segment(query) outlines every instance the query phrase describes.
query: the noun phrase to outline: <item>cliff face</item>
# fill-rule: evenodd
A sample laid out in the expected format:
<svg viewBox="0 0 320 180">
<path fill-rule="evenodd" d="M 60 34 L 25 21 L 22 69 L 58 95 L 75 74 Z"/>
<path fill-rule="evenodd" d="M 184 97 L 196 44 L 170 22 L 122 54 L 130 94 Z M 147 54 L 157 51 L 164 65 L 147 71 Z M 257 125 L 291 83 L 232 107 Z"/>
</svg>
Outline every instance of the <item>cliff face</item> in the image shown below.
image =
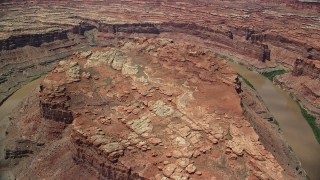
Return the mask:
<svg viewBox="0 0 320 180">
<path fill-rule="evenodd" d="M 3 51 L 12 50 L 26 46 L 40 47 L 42 44 L 46 43 L 50 43 L 54 41 L 61 40 L 66 40 L 71 39 L 71 34 L 69 33 L 73 33 L 79 35 L 84 35 L 84 32 L 90 30 L 94 28 L 94 26 L 90 26 L 89 24 L 84 23 L 80 23 L 80 24 L 73 27 L 68 28 L 67 30 L 57 31 L 51 31 L 40 33 L 35 32 L 35 34 L 23 34 L 12 36 L 6 39 L 1 39 L 0 42 L 0 51 Z"/>
<path fill-rule="evenodd" d="M 7 39 L 0 41 L 0 49 L 1 51 L 6 50 L 12 50 L 17 48 L 22 47 L 29 45 L 30 46 L 39 47 L 42 43 L 51 42 L 56 40 L 60 40 L 67 39 L 67 31 L 63 31 L 65 32 L 51 32 L 43 34 L 26 35 L 12 36 Z"/>
<path fill-rule="evenodd" d="M 66 58 L 71 55 L 76 51 L 89 48 L 89 42 L 81 33 L 76 31 L 80 28 L 77 28 L 67 31 L 45 34 L 16 36 L 12 36 L 6 41 L 11 45 L 2 46 L 0 62 L 1 62 L 0 69 L 1 69 L 0 78 L 0 104 L 11 94 L 18 89 L 21 85 L 41 76 L 46 73 L 52 70 L 58 61 Z M 72 32 L 79 33 L 81 34 L 75 34 Z"/>
<path fill-rule="evenodd" d="M 312 79 L 316 80 L 320 80 L 320 61 L 318 60 L 309 60 L 297 59 L 295 62 L 294 68 L 292 72 L 292 75 L 295 76 L 308 76 Z"/>
<path fill-rule="evenodd" d="M 258 136 L 243 116 L 239 98 L 236 93 L 234 81 L 236 74 L 225 65 L 213 51 L 232 56 L 238 61 L 259 71 L 276 69 L 278 63 L 294 71 L 291 75 L 284 75 L 281 84 L 287 87 L 312 106 L 308 110 L 316 111 L 319 104 L 318 67 L 304 61 L 294 61 L 298 57 L 312 60 L 319 59 L 320 50 L 319 37 L 318 5 L 285 0 L 279 6 L 279 1 L 267 1 L 261 0 L 248 3 L 247 1 L 139 1 L 60 1 L 3 1 L 0 5 L 0 54 L 0 103 L 23 84 L 56 68 L 42 84 L 37 106 L 30 107 L 33 116 L 22 117 L 21 124 L 25 131 L 18 132 L 36 142 L 40 139 L 48 143 L 48 147 L 35 150 L 31 158 L 40 160 L 32 164 L 31 170 L 22 168 L 31 161 L 27 159 L 14 171 L 21 177 L 23 173 L 30 177 L 35 174 L 39 178 L 54 177 L 58 179 L 79 178 L 137 179 L 152 178 L 159 179 L 163 178 L 186 179 L 190 178 L 206 179 L 213 177 L 220 179 L 284 179 L 297 178 L 296 171 L 284 171 L 281 165 L 291 161 L 286 157 L 286 150 L 274 155 L 269 152 L 283 146 L 279 140 L 274 148 L 268 138 L 261 138 L 267 150 L 261 144 Z M 276 138 L 270 127 L 262 121 L 260 116 L 253 112 L 246 111 L 252 121 L 259 118 L 253 126 L 262 129 L 267 126 L 267 130 L 262 132 L 261 136 Z M 13 148 L 8 153 L 9 159 L 22 154 Z M 83 171 L 83 177 L 75 176 L 78 171 Z M 298 9 L 308 8 L 304 12 Z M 60 168 L 71 170 L 66 172 Z M 277 162 L 275 156 L 282 162 Z"/>
<path fill-rule="evenodd" d="M 72 112 L 68 109 L 68 100 L 71 98 L 65 94 L 65 88 L 63 87 L 59 87 L 52 90 L 51 89 L 50 94 L 47 94 L 41 90 L 40 93 L 41 93 L 40 100 L 40 112 L 42 116 L 46 119 L 58 121 L 61 121 L 69 124 L 70 123 L 72 122 L 73 118 Z"/>
<path fill-rule="evenodd" d="M 270 51 L 267 45 L 250 41 L 238 41 L 233 39 L 233 34 L 229 31 L 218 31 L 193 24 L 166 23 L 160 24 L 107 24 L 99 23 L 98 27 L 87 23 L 82 23 L 81 25 L 77 26 L 70 30 L 66 31 L 43 34 L 27 35 L 12 36 L 8 39 L 1 41 L 2 56 L 1 61 L 3 62 L 1 78 L 1 85 L 3 89 L 7 87 L 7 91 L 3 92 L 1 100 L 2 101 L 19 86 L 19 82 L 14 80 L 15 78 L 8 80 L 8 78 L 12 73 L 22 82 L 32 78 L 40 76 L 43 73 L 51 70 L 57 60 L 60 60 L 69 56 L 74 52 L 79 50 L 91 43 L 84 39 L 85 33 L 95 28 L 104 33 L 123 33 L 132 34 L 136 33 L 149 34 L 170 33 L 179 33 L 188 34 L 205 40 L 209 40 L 219 47 L 223 47 L 227 50 L 232 50 L 235 52 L 260 61 L 270 60 Z M 28 75 L 26 77 L 22 77 L 16 72 L 21 72 Z M 37 71 L 40 66 L 45 66 L 39 68 L 43 70 Z M 27 59 L 19 59 L 22 57 L 27 57 Z M 41 54 L 36 54 L 41 51 Z"/>
<path fill-rule="evenodd" d="M 50 71 L 57 61 L 68 57 L 75 51 L 89 47 L 89 45 L 97 45 L 95 41 L 100 41 L 87 36 L 89 35 L 85 34 L 93 29 L 96 29 L 104 33 L 118 34 L 125 33 L 130 35 L 136 33 L 157 35 L 160 33 L 182 33 L 197 37 L 201 39 L 211 41 L 215 46 L 220 47 L 263 62 L 270 59 L 270 51 L 267 45 L 259 43 L 253 43 L 249 41 L 237 41 L 233 39 L 232 31 L 219 31 L 199 26 L 195 24 L 172 23 L 150 24 L 106 24 L 99 22 L 88 21 L 87 23 L 82 23 L 70 30 L 45 34 L 25 35 L 13 36 L 1 42 L 2 54 L 1 60 L 4 64 L 2 65 L 1 84 L 2 91 L 0 101 L 2 101 L 19 87 L 23 83 L 39 76 L 43 73 Z M 112 41 L 117 41 L 117 36 L 111 35 Z M 23 72 L 26 76 L 21 76 L 16 72 Z M 101 44 L 104 44 L 103 39 L 100 39 Z"/>
<path fill-rule="evenodd" d="M 51 1 L 47 3 L 40 1 L 4 1 L 0 6 L 3 10 L 1 20 L 0 41 L 1 56 L 0 93 L 0 103 L 22 84 L 40 76 L 42 73 L 50 71 L 57 61 L 69 56 L 74 52 L 92 45 L 99 45 L 95 42 L 97 37 L 93 37 L 95 30 L 108 34 L 103 36 L 112 36 L 100 42 L 101 46 L 115 45 L 109 41 L 119 41 L 118 37 L 109 34 L 117 34 L 130 36 L 135 33 L 144 34 L 162 35 L 171 33 L 172 37 L 183 38 L 183 34 L 200 38 L 202 42 L 218 51 L 238 57 L 242 63 L 261 71 L 271 70 L 277 68 L 275 63 L 279 63 L 288 68 L 293 68 L 296 57 L 315 59 L 319 59 L 320 53 L 320 47 L 317 40 L 319 36 L 317 16 L 319 5 L 314 3 L 305 3 L 287 0 L 281 1 L 285 6 L 278 6 L 279 2 L 264 3 L 264 1 L 251 3 L 246 3 L 230 1 L 209 2 L 163 2 L 141 1 L 130 1 L 123 3 L 116 1 L 101 2 L 95 1 Z M 297 5 L 307 9 L 308 11 L 298 11 L 292 7 Z M 97 11 L 96 7 L 98 3 L 102 10 Z M 53 9 L 48 3 L 56 4 Z M 123 9 L 131 10 L 134 6 L 135 10 L 129 11 L 123 11 Z M 305 23 L 299 28 L 291 28 L 300 26 L 301 22 Z M 310 9 L 311 14 L 315 14 L 315 16 L 308 15 Z M 23 72 L 24 76 L 19 74 L 15 72 Z"/>
<path fill-rule="evenodd" d="M 124 155 L 124 148 L 122 148 L 118 151 L 111 149 L 116 148 L 121 144 L 117 143 L 109 144 L 109 150 L 114 151 L 107 153 L 103 151 L 97 149 L 97 145 L 92 145 L 93 142 L 88 139 L 87 134 L 85 134 L 80 131 L 74 130 L 71 135 L 72 142 L 75 147 L 76 145 L 76 151 L 73 152 L 73 158 L 76 163 L 84 166 L 88 168 L 94 168 L 98 172 L 101 179 L 121 179 L 138 180 L 142 180 L 147 179 L 132 171 L 131 167 L 125 166 L 117 161 L 119 157 Z"/>
</svg>

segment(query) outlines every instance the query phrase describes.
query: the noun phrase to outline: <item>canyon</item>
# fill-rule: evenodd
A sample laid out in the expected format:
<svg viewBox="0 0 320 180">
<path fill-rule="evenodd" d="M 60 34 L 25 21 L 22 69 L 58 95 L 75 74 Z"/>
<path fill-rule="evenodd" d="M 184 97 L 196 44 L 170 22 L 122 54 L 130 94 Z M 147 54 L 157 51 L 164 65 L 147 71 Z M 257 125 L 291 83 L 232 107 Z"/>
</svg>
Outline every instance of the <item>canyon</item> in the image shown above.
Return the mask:
<svg viewBox="0 0 320 180">
<path fill-rule="evenodd" d="M 167 1 L 99 1 L 95 0 L 85 1 L 77 0 L 61 1 L 57 0 L 45 1 L 30 0 L 22 1 L 5 1 L 0 2 L 0 70 L 0 104 L 4 103 L 10 95 L 29 82 L 46 74 L 37 92 L 32 93 L 23 104 L 15 109 L 6 132 L 6 154 L 2 164 L 8 166 L 17 179 L 232 179 L 305 179 L 307 174 L 296 155 L 289 146 L 276 125 L 276 121 L 255 91 L 239 80 L 237 73 L 227 65 L 226 60 L 232 60 L 260 73 L 284 69 L 289 72 L 275 77 L 274 82 L 293 96 L 308 112 L 316 117 L 316 126 L 320 128 L 320 60 L 320 4 L 316 2 L 303 2 L 291 0 L 273 1 L 208 1 L 204 0 L 175 2 Z M 311 173 L 311 179 L 317 179 L 317 175 Z"/>
</svg>

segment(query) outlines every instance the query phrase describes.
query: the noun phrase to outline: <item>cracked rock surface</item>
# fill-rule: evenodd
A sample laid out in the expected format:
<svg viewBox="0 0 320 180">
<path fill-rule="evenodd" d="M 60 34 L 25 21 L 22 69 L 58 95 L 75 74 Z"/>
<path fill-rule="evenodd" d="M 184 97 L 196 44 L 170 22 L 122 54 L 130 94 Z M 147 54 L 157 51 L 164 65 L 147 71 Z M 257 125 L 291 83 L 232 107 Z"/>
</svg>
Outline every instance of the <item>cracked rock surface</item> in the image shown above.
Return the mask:
<svg viewBox="0 0 320 180">
<path fill-rule="evenodd" d="M 115 179 L 121 179 L 130 177 L 136 179 L 214 179 L 289 179 L 295 175 L 286 173 L 271 153 L 267 151 L 259 141 L 259 137 L 244 117 L 240 102 L 240 98 L 235 89 L 236 85 L 235 81 L 237 74 L 226 65 L 225 61 L 209 50 L 187 43 L 161 38 L 149 38 L 148 41 L 134 40 L 132 46 L 125 45 L 115 48 L 93 48 L 90 53 L 76 53 L 66 61 L 60 62 L 53 72 L 48 75 L 41 85 L 40 98 L 42 104 L 50 104 L 41 110 L 41 115 L 47 115 L 57 109 L 57 119 L 53 113 L 50 119 L 46 118 L 34 124 L 32 129 L 25 128 L 21 133 L 27 135 L 31 129 L 48 132 L 46 138 L 52 137 L 51 146 L 57 146 L 62 137 L 67 146 L 60 147 L 60 151 L 55 151 L 49 146 L 34 155 L 34 159 L 39 159 L 42 154 L 47 154 L 47 158 L 65 154 L 65 158 L 72 158 L 75 165 L 62 163 L 62 158 L 52 159 L 54 163 L 77 170 L 88 167 L 93 171 L 84 171 L 85 177 Z M 39 179 L 50 177 L 55 170 L 49 171 L 45 174 L 36 172 L 49 168 L 44 165 L 44 161 L 32 162 L 31 172 Z M 32 175 L 22 166 L 27 160 L 15 169 L 24 173 L 14 171 L 18 177 Z M 51 133 L 47 131 L 49 127 L 53 128 L 64 123 L 68 123 L 61 132 Z M 54 174 L 55 178 L 71 177 L 73 172 L 67 173 L 60 171 Z M 72 123 L 68 120 L 69 114 L 64 112 L 72 112 Z M 153 55 L 148 50 L 148 45 L 153 45 Z M 89 72 L 92 77 L 80 76 L 80 74 Z M 22 122 L 28 121 L 35 117 L 26 117 Z M 162 41 L 170 41 L 163 46 Z M 115 61 L 122 62 L 114 66 Z M 28 135 L 31 139 L 36 137 Z"/>
</svg>

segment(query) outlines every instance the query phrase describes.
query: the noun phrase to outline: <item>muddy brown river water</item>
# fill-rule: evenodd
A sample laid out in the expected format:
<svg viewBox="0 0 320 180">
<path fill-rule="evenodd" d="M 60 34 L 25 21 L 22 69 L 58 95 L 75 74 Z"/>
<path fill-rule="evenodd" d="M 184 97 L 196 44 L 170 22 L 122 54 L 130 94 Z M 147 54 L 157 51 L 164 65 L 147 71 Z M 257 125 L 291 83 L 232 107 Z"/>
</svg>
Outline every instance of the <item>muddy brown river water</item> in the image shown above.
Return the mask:
<svg viewBox="0 0 320 180">
<path fill-rule="evenodd" d="M 320 145 L 317 141 L 309 125 L 303 117 L 297 104 L 288 94 L 279 88 L 272 84 L 272 82 L 263 76 L 259 74 L 249 70 L 245 67 L 236 63 L 228 61 L 228 64 L 232 67 L 242 76 L 252 83 L 266 105 L 279 123 L 285 137 L 290 145 L 301 161 L 303 166 L 311 180 L 320 180 Z M 17 91 L 0 106 L 0 159 L 4 159 L 4 150 L 3 144 L 5 136 L 5 131 L 9 123 L 8 116 L 25 98 L 29 96 L 34 89 L 39 86 L 42 79 L 42 77 L 24 86 Z M 0 168 L 0 179 L 10 179 L 14 176 L 11 175 L 9 170 L 2 169 Z"/>
<path fill-rule="evenodd" d="M 320 180 L 320 145 L 317 141 L 313 133 L 311 128 L 307 122 L 303 117 L 301 113 L 300 109 L 296 102 L 285 92 L 281 89 L 276 86 L 268 79 L 262 75 L 255 72 L 249 70 L 244 66 L 241 65 L 234 62 L 228 61 L 228 64 L 242 76 L 248 80 L 254 87 L 258 93 L 262 98 L 267 107 L 277 120 L 284 135 L 289 144 L 297 155 L 301 162 L 303 167 L 306 171 L 311 180 Z"/>
<path fill-rule="evenodd" d="M 9 97 L 0 107 L 0 160 L 4 159 L 5 158 L 4 147 L 5 133 L 7 128 L 9 124 L 9 117 L 12 111 L 25 99 L 38 87 L 43 78 L 39 78 L 25 85 Z M 0 178 L 1 180 L 14 179 L 9 169 L 6 169 L 2 167 L 1 168 L 2 164 L 0 164 Z"/>
</svg>

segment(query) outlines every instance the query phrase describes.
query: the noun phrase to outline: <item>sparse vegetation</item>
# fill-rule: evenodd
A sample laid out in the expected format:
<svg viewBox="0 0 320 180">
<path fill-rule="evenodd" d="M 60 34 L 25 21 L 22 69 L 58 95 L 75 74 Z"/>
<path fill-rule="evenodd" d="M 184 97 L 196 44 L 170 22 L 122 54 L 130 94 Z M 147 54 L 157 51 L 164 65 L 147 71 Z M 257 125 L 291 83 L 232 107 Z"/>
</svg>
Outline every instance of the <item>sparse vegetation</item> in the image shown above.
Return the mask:
<svg viewBox="0 0 320 180">
<path fill-rule="evenodd" d="M 251 88 L 255 90 L 254 86 L 246 79 L 239 74 L 238 75 L 243 81 L 244 82 Z"/>
<path fill-rule="evenodd" d="M 299 102 L 297 102 L 303 116 L 305 118 L 312 129 L 315 136 L 319 144 L 320 144 L 320 129 L 317 125 L 316 121 L 316 117 L 308 113 L 307 110 L 306 110 L 301 106 Z"/>
<path fill-rule="evenodd" d="M 275 76 L 284 74 L 288 72 L 289 71 L 283 70 L 274 70 L 276 71 L 266 72 L 262 73 L 262 75 L 263 75 L 269 79 L 269 80 L 273 81 L 273 80 Z"/>
<path fill-rule="evenodd" d="M 278 121 L 275 119 L 274 118 L 272 122 L 276 125 L 278 126 L 276 127 L 280 127 Z"/>
</svg>

